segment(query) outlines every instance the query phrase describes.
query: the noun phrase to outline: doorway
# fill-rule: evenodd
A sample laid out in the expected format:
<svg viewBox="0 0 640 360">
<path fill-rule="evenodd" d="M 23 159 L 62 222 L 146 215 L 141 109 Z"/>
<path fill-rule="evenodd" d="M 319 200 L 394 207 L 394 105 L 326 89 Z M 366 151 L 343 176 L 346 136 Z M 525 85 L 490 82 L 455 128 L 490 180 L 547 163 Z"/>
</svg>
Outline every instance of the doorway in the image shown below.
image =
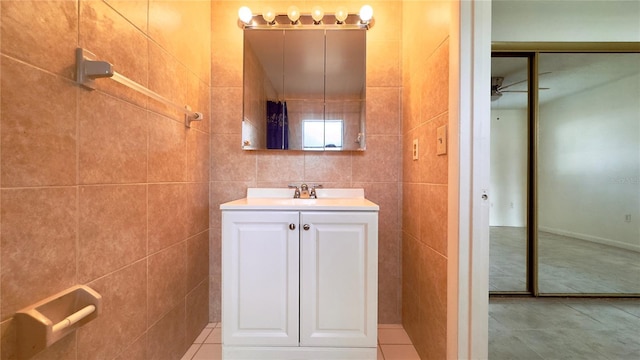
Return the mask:
<svg viewBox="0 0 640 360">
<path fill-rule="evenodd" d="M 490 207 L 490 294 L 527 294 L 535 296 L 640 296 L 640 166 L 640 64 L 640 53 L 547 52 L 493 53 L 492 58 L 491 150 L 491 191 L 493 198 Z"/>
</svg>

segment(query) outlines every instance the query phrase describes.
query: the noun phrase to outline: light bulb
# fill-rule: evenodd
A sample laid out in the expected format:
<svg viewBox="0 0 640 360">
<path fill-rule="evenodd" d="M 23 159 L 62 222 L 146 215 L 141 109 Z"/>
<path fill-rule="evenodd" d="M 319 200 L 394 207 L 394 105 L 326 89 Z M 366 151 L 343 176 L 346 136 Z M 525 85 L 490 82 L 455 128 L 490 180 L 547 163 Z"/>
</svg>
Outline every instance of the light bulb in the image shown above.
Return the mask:
<svg viewBox="0 0 640 360">
<path fill-rule="evenodd" d="M 240 20 L 241 21 L 245 24 L 250 24 L 251 21 L 253 16 L 251 10 L 246 6 L 242 6 L 238 11 L 238 16 Z"/>
<path fill-rule="evenodd" d="M 275 19 L 276 13 L 275 15 L 275 11 L 270 7 L 268 7 L 263 10 L 262 15 L 263 18 L 267 23 L 272 24 Z"/>
<path fill-rule="evenodd" d="M 336 20 L 341 24 L 342 23 L 347 19 L 348 15 L 348 11 L 345 7 L 341 6 L 337 8 L 335 15 Z"/>
<path fill-rule="evenodd" d="M 311 11 L 311 16 L 314 21 L 315 24 L 319 24 L 322 20 L 324 16 L 324 10 L 319 6 L 314 6 Z"/>
<path fill-rule="evenodd" d="M 287 15 L 289 19 L 290 19 L 292 23 L 296 23 L 300 17 L 300 13 L 298 8 L 295 6 L 290 6 L 287 11 Z"/>
<path fill-rule="evenodd" d="M 360 10 L 359 15 L 362 23 L 367 23 L 372 19 L 373 15 L 373 10 L 371 6 L 369 5 L 364 5 Z"/>
</svg>

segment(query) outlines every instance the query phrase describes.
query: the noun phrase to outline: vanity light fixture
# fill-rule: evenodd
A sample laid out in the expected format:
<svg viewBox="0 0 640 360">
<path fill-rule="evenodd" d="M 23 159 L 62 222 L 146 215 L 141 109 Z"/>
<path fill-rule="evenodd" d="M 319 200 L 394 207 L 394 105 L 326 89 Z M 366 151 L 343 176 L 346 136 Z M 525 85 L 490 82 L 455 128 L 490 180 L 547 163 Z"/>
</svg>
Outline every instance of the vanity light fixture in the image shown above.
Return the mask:
<svg viewBox="0 0 640 360">
<path fill-rule="evenodd" d="M 274 25 L 275 24 L 275 20 L 276 14 L 272 7 L 268 7 L 263 10 L 262 15 L 263 19 L 270 25 Z"/>
<path fill-rule="evenodd" d="M 335 17 L 338 25 L 339 24 L 343 24 L 344 22 L 347 18 L 349 14 L 348 15 L 348 11 L 345 7 L 341 6 L 336 9 Z"/>
<path fill-rule="evenodd" d="M 249 7 L 245 6 L 242 6 L 238 11 L 238 17 L 241 22 L 246 25 L 248 25 L 251 23 L 253 16 L 251 11 Z"/>
<path fill-rule="evenodd" d="M 365 5 L 363 6 L 362 6 L 359 13 L 360 19 L 362 24 L 368 24 L 371 20 L 373 17 L 373 10 L 371 6 L 369 5 Z"/>
<path fill-rule="evenodd" d="M 324 16 L 324 10 L 319 6 L 314 6 L 311 11 L 311 16 L 314 21 L 315 22 L 313 23 L 317 25 L 321 23 Z"/>
<path fill-rule="evenodd" d="M 365 5 L 361 8 L 359 14 L 355 13 L 350 14 L 345 6 L 339 6 L 334 14 L 324 12 L 324 9 L 320 6 L 312 6 L 310 13 L 302 14 L 296 5 L 289 6 L 286 13 L 276 13 L 274 9 L 270 7 L 265 7 L 260 14 L 254 15 L 247 6 L 243 6 L 239 9 L 238 14 L 239 19 L 238 26 L 243 29 L 303 29 L 311 26 L 316 29 L 320 28 L 325 29 L 362 29 L 367 30 L 374 26 L 373 10 L 371 6 Z"/>
<path fill-rule="evenodd" d="M 290 6 L 287 11 L 287 15 L 292 24 L 297 24 L 300 17 L 300 13 L 299 9 L 295 6 Z"/>
</svg>

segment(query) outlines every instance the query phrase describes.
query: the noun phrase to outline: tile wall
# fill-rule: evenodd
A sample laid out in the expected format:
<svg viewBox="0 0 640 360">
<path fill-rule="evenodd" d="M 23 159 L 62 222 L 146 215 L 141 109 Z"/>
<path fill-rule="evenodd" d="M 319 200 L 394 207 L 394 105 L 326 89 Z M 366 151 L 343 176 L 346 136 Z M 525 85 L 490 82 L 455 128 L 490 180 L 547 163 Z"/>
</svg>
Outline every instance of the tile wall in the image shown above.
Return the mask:
<svg viewBox="0 0 640 360">
<path fill-rule="evenodd" d="M 0 1 L 0 293 L 1 359 L 16 359 L 16 325 L 12 315 L 18 310 L 76 284 L 86 284 L 103 295 L 103 315 L 38 355 L 34 359 L 144 359 L 179 358 L 208 323 L 209 209 L 209 137 L 211 46 L 209 1 L 127 1 L 111 0 L 47 1 Z M 105 78 L 97 81 L 97 90 L 89 91 L 74 84 L 74 52 L 77 47 L 87 48 L 99 59 L 110 61 L 118 72 L 179 104 L 188 104 L 205 115 L 205 120 L 186 129 L 178 112 Z"/>
<path fill-rule="evenodd" d="M 448 123 L 448 2 L 416 1 L 372 1 L 377 25 L 367 33 L 367 151 L 360 153 L 247 152 L 240 150 L 242 107 L 242 32 L 236 25 L 237 8 L 244 4 L 256 9 L 269 4 L 282 13 L 291 3 L 276 1 L 165 1 L 2 1 L 0 9 L 0 306 L 2 337 L 0 351 L 3 359 L 16 358 L 14 311 L 77 283 L 90 285 L 105 296 L 104 316 L 40 354 L 42 358 L 146 359 L 173 354 L 180 357 L 209 320 L 220 321 L 220 203 L 244 196 L 247 186 L 283 186 L 292 182 L 322 183 L 328 187 L 364 187 L 367 197 L 380 204 L 379 323 L 403 323 L 422 358 L 446 357 L 447 209 L 447 156 L 435 156 L 435 128 Z M 99 80 L 96 92 L 82 89 L 73 83 L 74 49 L 80 45 L 115 65 L 118 72 L 179 103 L 187 103 L 205 114 L 205 121 L 185 130 L 178 113 L 110 80 Z M 328 10 L 333 6 L 346 5 L 354 13 L 365 1 L 319 1 L 299 5 L 304 13 L 318 2 Z M 420 139 L 420 160 L 412 162 L 410 151 L 413 138 Z M 427 17 L 430 31 L 420 28 Z"/>
<path fill-rule="evenodd" d="M 402 55 L 403 63 L 402 82 L 403 86 L 402 163 L 403 182 L 402 193 L 402 322 L 422 359 L 447 359 L 447 277 L 448 247 L 447 229 L 448 155 L 436 155 L 436 128 L 449 124 L 449 28 L 451 20 L 451 5 L 449 1 L 404 1 L 403 6 L 403 38 Z M 414 139 L 418 139 L 418 160 L 412 159 L 412 145 Z"/>
<path fill-rule="evenodd" d="M 327 187 L 363 187 L 367 197 L 380 205 L 379 260 L 379 323 L 401 323 L 401 297 L 400 263 L 401 248 L 400 225 L 401 181 L 401 79 L 400 62 L 402 6 L 399 1 L 369 1 L 374 7 L 376 24 L 367 34 L 367 148 L 366 152 L 316 153 L 267 151 L 253 152 L 241 150 L 243 34 L 237 23 L 237 11 L 240 6 L 246 5 L 259 14 L 264 6 L 271 6 L 279 13 L 286 13 L 287 7 L 295 3 L 303 13 L 308 13 L 315 4 L 323 6 L 326 12 L 334 12 L 339 5 L 345 5 L 351 13 L 357 13 L 365 1 L 316 1 L 310 2 L 233 0 L 235 1 L 212 1 L 212 93 L 210 226 L 212 241 L 212 257 L 210 265 L 210 322 L 220 321 L 220 217 L 219 204 L 245 196 L 247 187 L 281 187 L 291 183 L 320 183 Z"/>
</svg>

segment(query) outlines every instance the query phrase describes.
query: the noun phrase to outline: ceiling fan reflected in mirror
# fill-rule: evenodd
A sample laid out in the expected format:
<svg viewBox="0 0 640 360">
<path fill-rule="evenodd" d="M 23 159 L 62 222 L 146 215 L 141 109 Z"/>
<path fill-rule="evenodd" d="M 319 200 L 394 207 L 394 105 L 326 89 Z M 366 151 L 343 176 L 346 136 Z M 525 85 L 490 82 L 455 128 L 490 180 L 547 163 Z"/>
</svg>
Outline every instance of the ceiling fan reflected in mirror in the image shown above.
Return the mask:
<svg viewBox="0 0 640 360">
<path fill-rule="evenodd" d="M 527 93 L 529 90 L 504 90 L 516 85 L 527 82 L 527 79 L 519 81 L 505 85 L 503 85 L 504 77 L 491 77 L 491 101 L 494 101 L 500 98 L 505 93 Z M 538 74 L 539 76 L 551 73 L 552 72 L 546 72 Z M 547 90 L 550 88 L 539 88 L 539 90 Z"/>
</svg>

